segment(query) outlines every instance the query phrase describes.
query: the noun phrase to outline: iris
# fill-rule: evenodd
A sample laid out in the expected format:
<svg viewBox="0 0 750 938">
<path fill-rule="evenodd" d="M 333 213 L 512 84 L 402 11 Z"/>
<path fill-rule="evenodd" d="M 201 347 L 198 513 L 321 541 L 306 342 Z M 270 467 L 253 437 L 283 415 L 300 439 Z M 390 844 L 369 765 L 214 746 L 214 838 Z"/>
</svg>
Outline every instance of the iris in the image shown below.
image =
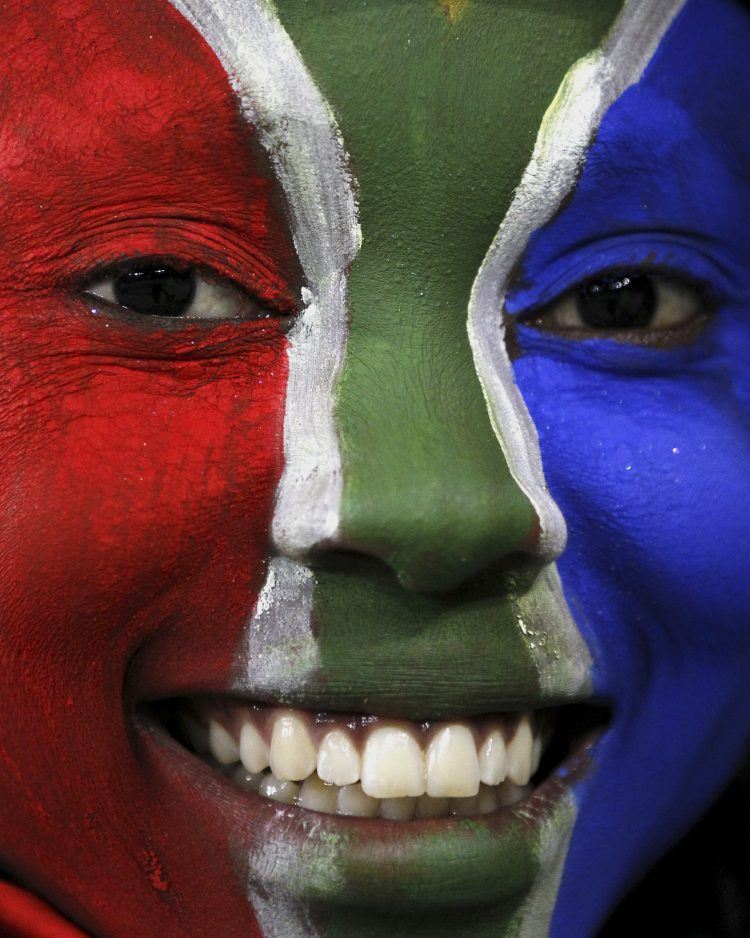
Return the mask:
<svg viewBox="0 0 750 938">
<path fill-rule="evenodd" d="M 144 315 L 176 317 L 183 315 L 194 298 L 196 287 L 195 269 L 191 268 L 179 270 L 172 266 L 162 264 L 146 264 L 128 268 L 117 275 L 114 280 L 114 293 L 117 303 L 123 307 Z"/>
<path fill-rule="evenodd" d="M 576 298 L 576 307 L 582 321 L 587 325 L 594 328 L 615 329 L 642 328 L 649 325 L 654 318 L 658 306 L 656 289 L 651 278 L 647 275 L 633 276 L 624 276 L 591 282 L 581 287 Z"/>
</svg>

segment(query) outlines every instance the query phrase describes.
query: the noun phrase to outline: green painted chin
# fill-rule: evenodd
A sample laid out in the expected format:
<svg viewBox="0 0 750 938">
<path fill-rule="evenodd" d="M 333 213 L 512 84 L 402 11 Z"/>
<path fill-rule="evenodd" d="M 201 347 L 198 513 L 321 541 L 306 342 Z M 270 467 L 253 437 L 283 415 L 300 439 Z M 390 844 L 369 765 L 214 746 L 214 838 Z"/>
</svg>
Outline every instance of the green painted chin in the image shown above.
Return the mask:
<svg viewBox="0 0 750 938">
<path fill-rule="evenodd" d="M 256 836 L 262 835 L 263 847 L 255 863 L 251 860 L 249 875 L 256 895 L 287 896 L 283 909 L 274 909 L 289 921 L 305 922 L 308 934 L 332 936 L 432 936 L 461 934 L 503 936 L 542 933 L 552 908 L 575 815 L 569 792 L 561 782 L 553 780 L 519 809 L 480 819 L 401 823 L 340 821 L 319 816 L 289 817 L 283 822 L 271 811 L 265 824 L 255 817 Z"/>
</svg>

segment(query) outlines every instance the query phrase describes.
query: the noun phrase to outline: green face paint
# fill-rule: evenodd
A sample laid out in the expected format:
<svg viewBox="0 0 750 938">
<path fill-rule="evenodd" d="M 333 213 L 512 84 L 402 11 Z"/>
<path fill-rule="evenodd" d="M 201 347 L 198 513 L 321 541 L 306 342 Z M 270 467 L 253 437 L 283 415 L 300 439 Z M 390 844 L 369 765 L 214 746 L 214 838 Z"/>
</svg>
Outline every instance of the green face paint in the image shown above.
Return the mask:
<svg viewBox="0 0 750 938">
<path fill-rule="evenodd" d="M 335 116 L 356 182 L 362 245 L 347 280 L 348 340 L 345 363 L 335 390 L 335 417 L 342 457 L 343 488 L 338 535 L 313 557 L 312 607 L 317 657 L 284 699 L 304 707 L 426 719 L 547 706 L 585 693 L 587 653 L 535 557 L 539 521 L 531 502 L 512 474 L 492 427 L 466 331 L 471 288 L 528 162 L 545 113 L 572 64 L 600 45 L 621 7 L 618 0 L 585 7 L 580 3 L 398 2 L 364 3 L 287 0 L 278 4 L 279 18 Z M 327 871 L 318 889 L 304 873 L 316 865 L 301 860 L 319 841 L 313 832 L 282 864 L 284 882 L 299 882 L 292 902 L 311 908 L 330 935 L 380 934 L 521 934 L 524 923 L 550 911 L 574 811 L 562 793 L 530 826 L 516 818 L 500 831 L 446 825 L 423 837 L 394 832 L 390 855 L 364 822 L 325 850 Z M 462 861 L 460 876 L 451 869 L 450 850 Z M 454 909 L 446 919 L 428 909 Z M 372 908 L 373 891 L 387 899 Z"/>
</svg>

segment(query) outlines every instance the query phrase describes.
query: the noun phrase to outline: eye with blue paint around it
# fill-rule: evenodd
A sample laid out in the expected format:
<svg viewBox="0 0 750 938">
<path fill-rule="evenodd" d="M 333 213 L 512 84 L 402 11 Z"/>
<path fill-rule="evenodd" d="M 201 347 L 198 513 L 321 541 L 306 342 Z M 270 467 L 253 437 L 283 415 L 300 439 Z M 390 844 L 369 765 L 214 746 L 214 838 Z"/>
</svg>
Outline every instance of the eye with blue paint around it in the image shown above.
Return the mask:
<svg viewBox="0 0 750 938">
<path fill-rule="evenodd" d="M 161 258 L 146 258 L 125 262 L 103 273 L 96 281 L 89 284 L 83 289 L 83 297 L 94 313 L 104 308 L 113 313 L 137 314 L 146 318 L 194 321 L 248 321 L 286 315 L 266 307 L 239 285 L 213 271 L 200 269 L 196 266 Z"/>
<path fill-rule="evenodd" d="M 539 330 L 575 338 L 609 338 L 636 344 L 669 344 L 670 340 L 681 341 L 698 334 L 710 317 L 711 310 L 705 297 L 699 288 L 673 276 L 634 271 L 604 275 L 585 282 L 542 309 L 537 309 L 520 317 L 520 322 Z"/>
</svg>

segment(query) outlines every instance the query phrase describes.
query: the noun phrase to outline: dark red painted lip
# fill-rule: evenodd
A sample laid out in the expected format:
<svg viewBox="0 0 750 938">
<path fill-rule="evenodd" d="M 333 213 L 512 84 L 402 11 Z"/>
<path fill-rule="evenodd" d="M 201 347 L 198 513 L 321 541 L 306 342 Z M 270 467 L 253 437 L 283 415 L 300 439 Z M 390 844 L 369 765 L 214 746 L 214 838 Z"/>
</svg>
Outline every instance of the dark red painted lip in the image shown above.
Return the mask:
<svg viewBox="0 0 750 938">
<path fill-rule="evenodd" d="M 278 893 L 297 902 L 335 906 L 438 911 L 442 909 L 488 906 L 515 902 L 533 886 L 538 874 L 539 837 L 558 825 L 561 841 L 565 841 L 573 826 L 565 807 L 572 785 L 591 771 L 593 750 L 606 730 L 592 731 L 572 755 L 531 794 L 515 805 L 490 814 L 463 818 L 417 819 L 406 822 L 336 816 L 281 804 L 241 789 L 173 738 L 155 721 L 139 719 L 138 730 L 145 754 L 155 771 L 185 797 L 187 810 L 199 803 L 212 814 L 217 847 L 228 844 L 237 872 L 251 894 L 254 887 L 266 894 Z M 371 883 L 379 883 L 376 895 Z"/>
</svg>

